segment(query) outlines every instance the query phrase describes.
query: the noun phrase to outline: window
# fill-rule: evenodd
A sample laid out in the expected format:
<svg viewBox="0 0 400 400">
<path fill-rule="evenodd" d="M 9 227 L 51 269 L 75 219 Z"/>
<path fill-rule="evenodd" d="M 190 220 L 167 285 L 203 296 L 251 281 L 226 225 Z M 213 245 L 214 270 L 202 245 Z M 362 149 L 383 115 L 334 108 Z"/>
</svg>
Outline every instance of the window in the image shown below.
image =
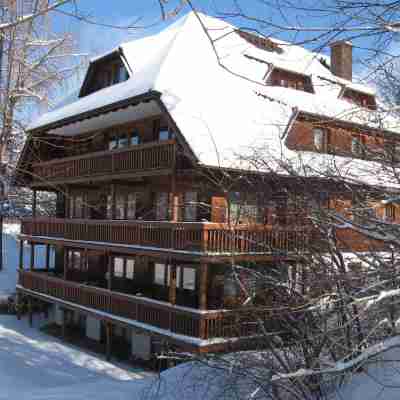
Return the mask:
<svg viewBox="0 0 400 400">
<path fill-rule="evenodd" d="M 135 260 L 133 259 L 126 259 L 126 278 L 129 279 L 133 279 L 134 277 L 134 272 Z"/>
<path fill-rule="evenodd" d="M 131 136 L 130 139 L 130 144 L 131 146 L 135 146 L 140 144 L 140 140 L 139 133 L 138 131 L 134 131 Z"/>
<path fill-rule="evenodd" d="M 133 258 L 119 257 L 114 257 L 114 262 L 113 260 L 114 268 L 114 277 L 119 278 L 123 278 L 133 280 L 134 278 L 134 269 L 135 261 Z"/>
<path fill-rule="evenodd" d="M 400 162 L 400 143 L 392 142 L 385 142 L 385 160 L 389 162 Z"/>
<path fill-rule="evenodd" d="M 109 150 L 113 150 L 117 148 L 118 148 L 118 138 L 112 138 L 109 142 Z"/>
<path fill-rule="evenodd" d="M 74 216 L 74 199 L 72 195 L 69 199 L 69 218 L 73 218 Z"/>
<path fill-rule="evenodd" d="M 261 210 L 257 200 L 256 196 L 249 198 L 246 194 L 246 197 L 243 197 L 243 193 L 237 192 L 235 193 L 231 193 L 230 197 L 229 210 L 230 222 L 234 224 L 250 223 L 254 223 L 263 222 Z"/>
<path fill-rule="evenodd" d="M 313 133 L 314 147 L 319 151 L 325 151 L 326 149 L 326 142 L 327 144 L 326 136 L 326 132 L 324 129 L 320 128 L 315 128 L 313 129 Z"/>
<path fill-rule="evenodd" d="M 73 254 L 73 261 L 72 265 L 73 269 L 80 270 L 81 268 L 81 253 L 78 251 L 74 251 Z"/>
<path fill-rule="evenodd" d="M 353 136 L 352 139 L 351 146 L 351 150 L 354 155 L 358 156 L 362 156 L 363 154 L 364 147 L 363 146 L 362 140 L 360 136 Z"/>
<path fill-rule="evenodd" d="M 115 207 L 116 219 L 125 219 L 125 196 L 120 194 L 116 196 L 116 205 Z"/>
<path fill-rule="evenodd" d="M 165 281 L 165 268 L 166 266 L 164 264 L 156 263 L 154 265 L 154 283 L 158 285 L 165 286 L 166 282 Z"/>
<path fill-rule="evenodd" d="M 184 220 L 187 221 L 196 221 L 197 217 L 197 193 L 195 192 L 186 192 L 184 195 Z"/>
<path fill-rule="evenodd" d="M 124 259 L 120 257 L 114 257 L 114 276 L 118 278 L 123 278 L 124 276 Z"/>
<path fill-rule="evenodd" d="M 113 200 L 111 195 L 107 195 L 107 206 L 106 204 L 107 212 L 107 218 L 109 219 L 113 219 L 112 210 L 113 212 L 112 201 Z"/>
<path fill-rule="evenodd" d="M 135 219 L 136 215 L 136 210 L 137 194 L 135 193 L 129 193 L 127 197 L 127 219 Z"/>
<path fill-rule="evenodd" d="M 155 200 L 155 208 L 156 214 L 155 216 L 157 220 L 167 220 L 168 218 L 169 195 L 169 193 L 165 192 L 164 192 L 158 192 L 160 193 L 156 193 Z"/>
<path fill-rule="evenodd" d="M 181 268 L 182 267 L 178 266 L 176 268 L 176 286 L 178 289 L 181 285 Z M 171 265 L 168 265 L 167 280 L 167 286 L 171 286 L 170 285 L 171 277 L 170 279 L 171 271 Z"/>
<path fill-rule="evenodd" d="M 194 268 L 185 268 L 187 267 L 183 268 L 183 283 L 182 288 L 188 290 L 195 290 L 196 286 L 195 284 L 196 276 L 196 272 Z"/>
<path fill-rule="evenodd" d="M 310 76 L 305 75 L 281 69 L 274 68 L 271 74 L 269 75 L 267 83 L 274 86 L 279 86 L 307 92 L 313 93 L 313 89 L 312 82 Z"/>
<path fill-rule="evenodd" d="M 76 250 L 68 250 L 67 257 L 67 265 L 68 269 L 72 269 L 78 271 L 83 271 L 87 270 L 88 265 L 87 264 L 87 260 L 83 253 L 83 252 Z"/>
<path fill-rule="evenodd" d="M 118 63 L 113 66 L 112 77 L 112 83 L 114 84 L 126 81 L 128 78 L 129 77 L 127 71 L 125 67 L 122 63 Z"/>
<path fill-rule="evenodd" d="M 72 218 L 85 218 L 86 206 L 85 196 L 80 194 L 81 195 L 71 195 L 69 199 L 69 217 Z"/>
<path fill-rule="evenodd" d="M 158 141 L 165 141 L 170 139 L 170 134 L 168 128 L 160 128 L 159 133 Z"/>
<path fill-rule="evenodd" d="M 119 136 L 118 143 L 118 148 L 124 148 L 129 146 L 129 142 L 130 142 L 128 137 L 126 136 L 121 136 L 120 138 Z"/>
<path fill-rule="evenodd" d="M 385 208 L 385 221 L 392 222 L 394 222 L 396 219 L 396 207 L 392 204 L 387 204 Z"/>
</svg>

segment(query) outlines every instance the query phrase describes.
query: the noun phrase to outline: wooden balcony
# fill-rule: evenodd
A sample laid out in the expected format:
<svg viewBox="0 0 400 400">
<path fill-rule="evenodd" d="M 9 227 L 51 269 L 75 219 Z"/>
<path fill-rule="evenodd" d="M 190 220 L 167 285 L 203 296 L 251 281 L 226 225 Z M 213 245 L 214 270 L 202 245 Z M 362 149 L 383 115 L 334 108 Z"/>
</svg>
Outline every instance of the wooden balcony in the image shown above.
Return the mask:
<svg viewBox="0 0 400 400">
<path fill-rule="evenodd" d="M 105 178 L 110 175 L 118 175 L 130 173 L 136 173 L 151 174 L 152 172 L 172 169 L 175 163 L 175 140 L 170 140 L 161 142 L 154 142 L 117 150 L 97 152 L 84 155 L 59 159 L 33 164 L 33 177 L 34 183 L 39 184 L 49 181 L 53 183 L 57 181 L 62 182 L 67 181 L 84 180 L 88 178 Z"/>
<path fill-rule="evenodd" d="M 46 218 L 24 218 L 21 225 L 21 233 L 25 235 L 58 238 L 68 240 L 98 242 L 129 245 L 142 247 L 173 250 L 183 252 L 197 253 L 203 255 L 230 254 L 283 254 L 307 251 L 308 246 L 309 234 L 303 230 L 292 227 L 286 229 L 260 225 L 238 225 L 234 227 L 224 224 L 201 222 L 187 223 L 136 221 L 86 220 Z"/>
<path fill-rule="evenodd" d="M 148 298 L 129 295 L 95 287 L 72 282 L 50 276 L 43 272 L 20 271 L 19 282 L 19 287 L 37 293 L 38 297 L 43 295 L 78 306 L 85 307 L 85 310 L 93 310 L 109 314 L 107 318 L 118 317 L 125 318 L 161 329 L 166 333 L 183 335 L 204 340 L 216 338 L 226 338 L 239 336 L 249 336 L 255 333 L 255 325 L 243 320 L 238 324 L 238 318 L 239 312 L 220 310 L 201 311 L 172 305 L 168 303 L 154 300 Z"/>
</svg>

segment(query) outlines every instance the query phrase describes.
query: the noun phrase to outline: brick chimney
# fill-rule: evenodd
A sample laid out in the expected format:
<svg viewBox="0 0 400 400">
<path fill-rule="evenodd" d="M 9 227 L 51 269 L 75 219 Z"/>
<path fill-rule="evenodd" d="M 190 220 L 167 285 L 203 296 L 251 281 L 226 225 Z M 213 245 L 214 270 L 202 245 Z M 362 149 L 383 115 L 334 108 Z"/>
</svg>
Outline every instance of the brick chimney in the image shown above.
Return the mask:
<svg viewBox="0 0 400 400">
<path fill-rule="evenodd" d="M 352 79 L 352 44 L 347 41 L 337 41 L 330 44 L 331 52 L 331 70 L 333 74 L 337 76 L 345 79 L 351 81 Z"/>
</svg>

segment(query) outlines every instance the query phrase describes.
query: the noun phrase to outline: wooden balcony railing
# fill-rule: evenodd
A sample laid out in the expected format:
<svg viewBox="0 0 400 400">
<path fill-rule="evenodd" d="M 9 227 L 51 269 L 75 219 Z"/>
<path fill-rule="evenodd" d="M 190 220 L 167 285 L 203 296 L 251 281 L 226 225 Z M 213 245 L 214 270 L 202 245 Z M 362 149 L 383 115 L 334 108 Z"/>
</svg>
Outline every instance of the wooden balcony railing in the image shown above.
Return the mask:
<svg viewBox="0 0 400 400">
<path fill-rule="evenodd" d="M 215 338 L 225 338 L 239 335 L 244 336 L 249 336 L 254 333 L 254 325 L 247 322 L 238 324 L 237 313 L 230 311 L 209 311 L 201 312 L 177 306 L 173 306 L 168 303 L 137 296 L 128 295 L 99 288 L 80 284 L 49 276 L 43 272 L 20 271 L 19 285 L 26 289 L 65 301 L 120 317 L 126 318 L 166 330 L 172 333 L 193 337 L 205 340 Z"/>
<path fill-rule="evenodd" d="M 175 162 L 175 140 L 170 140 L 161 142 L 154 142 L 117 150 L 99 152 L 73 157 L 68 157 L 51 161 L 33 164 L 33 180 L 40 182 L 47 179 L 51 181 L 78 178 L 90 177 L 139 171 L 147 171 L 168 169 L 172 168 Z"/>
<path fill-rule="evenodd" d="M 286 229 L 254 225 L 239 225 L 232 228 L 225 224 L 200 222 L 188 223 L 133 221 L 88 220 L 47 218 L 24 218 L 21 225 L 21 233 L 26 235 L 52 237 L 73 240 L 114 243 L 183 251 L 197 252 L 205 254 L 240 253 L 252 253 L 265 254 L 299 252 L 305 252 L 308 247 L 309 234 L 305 231 L 291 227 Z"/>
</svg>

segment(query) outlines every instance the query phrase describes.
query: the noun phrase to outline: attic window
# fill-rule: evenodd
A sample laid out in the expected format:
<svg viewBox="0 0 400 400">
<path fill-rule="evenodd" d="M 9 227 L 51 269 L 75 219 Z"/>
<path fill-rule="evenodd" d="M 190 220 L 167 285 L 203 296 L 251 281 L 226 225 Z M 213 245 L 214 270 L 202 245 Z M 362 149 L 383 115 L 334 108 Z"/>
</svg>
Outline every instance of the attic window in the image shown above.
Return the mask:
<svg viewBox="0 0 400 400">
<path fill-rule="evenodd" d="M 241 30 L 237 30 L 239 31 L 236 31 L 239 35 L 240 36 L 248 42 L 260 49 L 280 54 L 284 51 L 283 50 L 282 48 L 278 46 L 279 45 L 268 38 L 267 38 Z"/>
<path fill-rule="evenodd" d="M 99 90 L 118 83 L 126 81 L 129 77 L 128 71 L 122 61 L 119 57 L 113 57 L 112 59 L 108 59 L 95 62 L 90 68 L 88 74 L 88 80 L 84 82 L 83 88 L 82 88 L 80 96 L 84 96 Z"/>
<path fill-rule="evenodd" d="M 353 89 L 346 88 L 343 93 L 341 98 L 349 102 L 357 105 L 361 107 L 372 109 L 372 110 L 376 110 L 376 101 L 374 96 L 365 93 L 359 92 Z"/>
<path fill-rule="evenodd" d="M 313 93 L 313 89 L 311 79 L 309 76 L 301 74 L 296 73 L 291 71 L 287 71 L 282 69 L 274 68 L 267 81 L 267 84 L 274 86 L 278 86 L 290 88 L 297 90 L 304 91 L 309 93 Z"/>
</svg>

